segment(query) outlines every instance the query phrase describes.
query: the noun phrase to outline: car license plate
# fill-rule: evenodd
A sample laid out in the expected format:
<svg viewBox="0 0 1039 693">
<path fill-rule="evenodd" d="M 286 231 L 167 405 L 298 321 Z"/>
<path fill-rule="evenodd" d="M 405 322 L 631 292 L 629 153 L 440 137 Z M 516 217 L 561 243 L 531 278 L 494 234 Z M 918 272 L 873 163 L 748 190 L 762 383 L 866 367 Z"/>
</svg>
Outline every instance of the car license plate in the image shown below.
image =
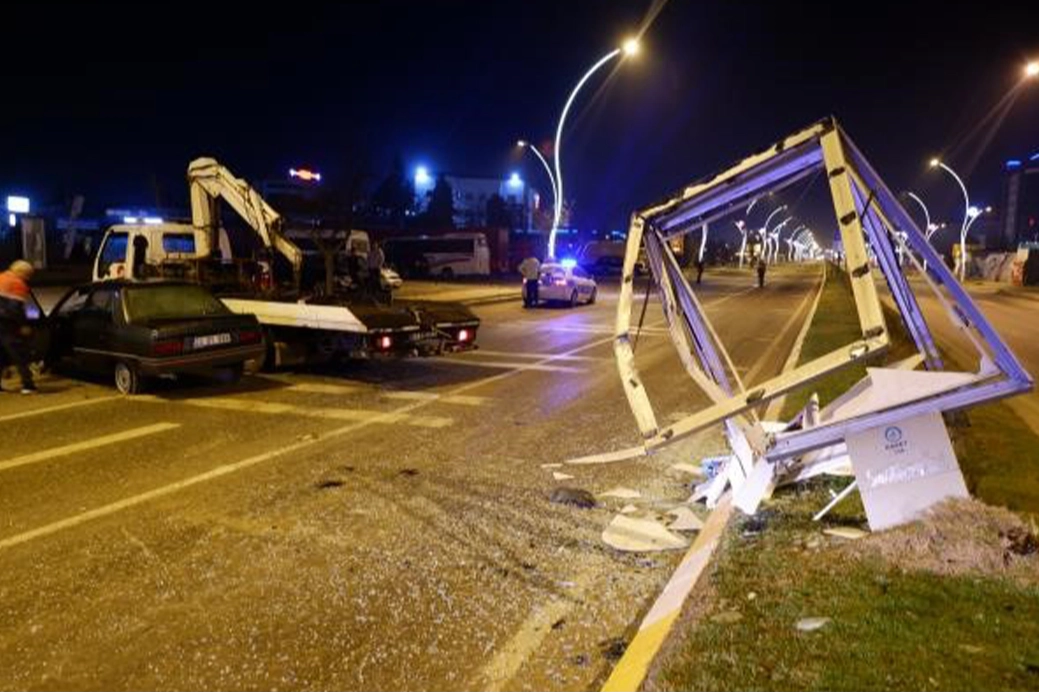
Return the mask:
<svg viewBox="0 0 1039 693">
<path fill-rule="evenodd" d="M 413 334 L 412 341 L 425 341 L 435 339 L 438 337 L 437 333 L 434 331 L 424 331 Z"/>
<path fill-rule="evenodd" d="M 217 345 L 228 344 L 232 341 L 230 333 L 220 333 L 222 334 L 217 334 L 194 337 L 192 344 L 193 348 L 198 349 Z"/>
</svg>

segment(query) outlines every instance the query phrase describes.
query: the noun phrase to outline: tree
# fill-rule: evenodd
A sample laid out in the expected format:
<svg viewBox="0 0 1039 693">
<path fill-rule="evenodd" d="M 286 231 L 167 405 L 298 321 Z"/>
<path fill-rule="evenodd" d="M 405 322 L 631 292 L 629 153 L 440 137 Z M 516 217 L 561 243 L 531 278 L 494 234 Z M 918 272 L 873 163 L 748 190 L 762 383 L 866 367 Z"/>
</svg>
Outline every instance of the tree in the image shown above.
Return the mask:
<svg viewBox="0 0 1039 693">
<path fill-rule="evenodd" d="M 487 200 L 485 213 L 487 226 L 499 228 L 509 228 L 511 222 L 505 200 L 499 194 L 495 193 Z"/>
<path fill-rule="evenodd" d="M 402 158 L 399 154 L 395 157 L 392 171 L 377 188 L 372 198 L 372 205 L 376 213 L 381 216 L 388 217 L 397 225 L 402 225 L 407 212 L 412 208 L 415 194 L 412 182 L 406 175 Z"/>
<path fill-rule="evenodd" d="M 427 223 L 438 228 L 454 228 L 453 188 L 443 174 L 439 174 L 433 190 L 427 211 Z"/>
</svg>

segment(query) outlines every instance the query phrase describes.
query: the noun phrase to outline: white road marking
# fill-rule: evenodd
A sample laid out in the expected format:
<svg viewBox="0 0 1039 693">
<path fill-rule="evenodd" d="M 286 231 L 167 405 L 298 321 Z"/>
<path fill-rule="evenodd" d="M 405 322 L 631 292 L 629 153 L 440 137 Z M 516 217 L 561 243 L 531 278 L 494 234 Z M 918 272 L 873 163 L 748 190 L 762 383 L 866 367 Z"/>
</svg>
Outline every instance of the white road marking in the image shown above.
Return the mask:
<svg viewBox="0 0 1039 693">
<path fill-rule="evenodd" d="M 107 396 L 61 404 L 38 408 L 7 415 L 0 416 L 0 422 L 10 421 L 63 410 L 101 403 L 121 398 L 121 395 Z"/>
<path fill-rule="evenodd" d="M 484 356 L 514 358 L 533 359 L 537 360 L 544 359 L 550 359 L 566 361 L 613 361 L 612 357 L 580 356 L 567 356 L 548 353 L 514 352 L 486 350 L 482 348 L 472 353 L 477 356 Z"/>
<path fill-rule="evenodd" d="M 0 471 L 35 463 L 129 440 L 177 428 L 181 425 L 176 423 L 164 422 L 127 430 L 121 432 L 27 454 L 5 460 L 0 463 Z"/>
<path fill-rule="evenodd" d="M 290 391 L 308 393 L 341 395 L 356 394 L 359 388 L 352 386 L 331 384 L 327 383 L 305 382 L 292 384 L 286 389 Z"/>
<path fill-rule="evenodd" d="M 540 362 L 530 363 L 499 361 L 486 361 L 473 359 L 451 358 L 445 358 L 441 360 L 454 364 L 488 368 L 511 369 L 532 370 L 553 372 L 574 373 L 581 373 L 586 371 L 586 369 L 577 367 L 565 366 L 558 366 L 546 365 Z M 548 360 L 554 360 L 554 358 L 549 358 Z"/>
<path fill-rule="evenodd" d="M 289 415 L 343 421 L 368 421 L 387 424 L 401 423 L 414 426 L 432 428 L 443 428 L 453 423 L 453 419 L 430 416 L 412 416 L 392 412 L 336 407 L 312 407 L 257 400 L 215 397 L 168 400 L 153 396 L 135 397 L 135 401 L 154 403 L 175 403 L 198 407 L 271 415 Z"/>
<path fill-rule="evenodd" d="M 380 393 L 383 398 L 412 401 L 437 401 L 441 403 L 468 406 L 481 406 L 490 402 L 493 398 L 469 395 L 458 395 L 442 394 L 434 392 L 406 391 L 387 391 Z"/>
</svg>

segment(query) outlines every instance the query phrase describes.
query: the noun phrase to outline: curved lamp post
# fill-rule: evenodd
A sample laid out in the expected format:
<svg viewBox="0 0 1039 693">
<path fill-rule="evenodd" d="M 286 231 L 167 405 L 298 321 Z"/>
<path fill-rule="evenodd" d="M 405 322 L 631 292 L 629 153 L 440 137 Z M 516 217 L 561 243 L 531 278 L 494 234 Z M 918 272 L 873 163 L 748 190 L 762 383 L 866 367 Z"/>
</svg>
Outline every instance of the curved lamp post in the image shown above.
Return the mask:
<svg viewBox="0 0 1039 693">
<path fill-rule="evenodd" d="M 553 174 L 552 170 L 547 161 L 536 147 L 529 142 L 521 139 L 517 141 L 517 147 L 524 148 L 532 152 L 540 162 L 544 168 L 549 179 L 551 185 L 553 197 L 553 210 L 558 209 L 559 203 L 559 195 L 555 178 Z"/>
<path fill-rule="evenodd" d="M 561 209 L 564 198 L 563 178 L 561 168 L 561 138 L 566 116 L 577 94 L 585 83 L 594 73 L 611 60 L 619 55 L 630 56 L 636 55 L 639 50 L 639 42 L 633 38 L 624 42 L 623 47 L 616 48 L 601 58 L 585 73 L 571 92 L 565 104 L 556 129 L 554 162 L 557 200 L 557 204 L 554 209 L 553 222 L 549 237 L 548 250 L 549 257 L 554 257 L 556 236 L 561 216 Z"/>
<path fill-rule="evenodd" d="M 935 158 L 930 161 L 931 168 L 941 168 L 954 178 L 960 188 L 964 198 L 964 214 L 963 221 L 961 225 L 960 238 L 959 278 L 962 283 L 965 278 L 967 260 L 966 251 L 966 238 L 969 225 L 972 220 L 971 211 L 971 206 L 968 193 L 964 182 L 954 170 L 939 159 Z"/>
</svg>

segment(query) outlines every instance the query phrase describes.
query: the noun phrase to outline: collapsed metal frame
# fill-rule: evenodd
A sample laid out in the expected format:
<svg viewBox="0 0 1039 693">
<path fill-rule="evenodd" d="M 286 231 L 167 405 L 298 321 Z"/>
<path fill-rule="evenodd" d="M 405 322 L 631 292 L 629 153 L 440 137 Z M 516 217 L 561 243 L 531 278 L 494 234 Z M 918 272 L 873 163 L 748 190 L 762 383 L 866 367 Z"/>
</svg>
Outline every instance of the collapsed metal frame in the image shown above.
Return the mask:
<svg viewBox="0 0 1039 693">
<path fill-rule="evenodd" d="M 631 215 L 615 328 L 614 351 L 624 390 L 648 451 L 723 421 L 744 479 L 754 458 L 774 462 L 844 441 L 847 436 L 919 414 L 959 409 L 1031 390 L 1032 379 L 941 260 L 919 228 L 832 116 L 792 135 L 709 178 L 688 185 L 672 197 Z M 726 216 L 764 194 L 779 191 L 821 171 L 826 173 L 844 248 L 862 337 L 814 360 L 777 375 L 747 391 L 667 242 Z M 895 257 L 894 237 L 923 259 L 927 281 L 937 294 L 943 286 L 951 298 L 952 314 L 981 352 L 980 370 L 971 381 L 870 412 L 800 430 L 766 435 L 758 424 L 754 410 L 781 395 L 889 348 L 889 335 L 875 285 L 870 250 L 894 298 L 903 322 L 927 371 L 941 371 L 944 365 L 916 299 Z M 711 398 L 711 405 L 668 426 L 660 427 L 635 365 L 631 329 L 634 272 L 639 250 L 644 243 L 673 344 L 688 375 Z"/>
</svg>

